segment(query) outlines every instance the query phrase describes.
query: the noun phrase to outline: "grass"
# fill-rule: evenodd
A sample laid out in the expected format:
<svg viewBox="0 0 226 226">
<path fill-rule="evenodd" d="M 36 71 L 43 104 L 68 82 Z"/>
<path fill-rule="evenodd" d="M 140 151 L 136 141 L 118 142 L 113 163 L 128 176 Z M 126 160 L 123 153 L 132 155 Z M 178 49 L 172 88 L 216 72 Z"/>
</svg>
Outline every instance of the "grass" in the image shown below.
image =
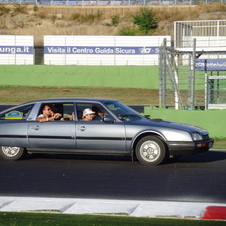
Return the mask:
<svg viewBox="0 0 226 226">
<path fill-rule="evenodd" d="M 214 148 L 217 149 L 226 149 L 226 137 L 213 137 L 214 141 Z"/>
<path fill-rule="evenodd" d="M 219 141 L 215 140 L 214 143 L 214 149 L 226 149 L 226 141 Z"/>
<path fill-rule="evenodd" d="M 97 98 L 117 99 L 125 104 L 134 105 L 158 105 L 158 90 L 143 89 L 133 88 L 111 88 L 97 87 L 99 88 L 93 87 L 44 87 L 36 86 L 38 87 L 24 86 L 0 86 L 0 104 L 17 104 L 37 99 L 47 98 L 68 97 L 74 97 Z"/>
<path fill-rule="evenodd" d="M 125 226 L 146 225 L 153 226 L 157 225 L 172 226 L 204 226 L 208 226 L 225 225 L 225 221 L 196 220 L 182 219 L 173 219 L 147 218 L 141 217 L 115 216 L 93 215 L 77 215 L 67 214 L 45 213 L 26 213 L 4 212 L 0 212 L 0 226 L 6 225 L 9 226 L 14 226 L 33 225 L 37 226 L 50 225 L 50 226 L 57 225 L 65 226 L 68 225 L 72 225 L 77 226 L 75 225 L 86 226 L 92 225 L 99 226 L 103 225 L 106 226 L 111 226 L 115 225 L 119 226 L 121 225 Z"/>
</svg>

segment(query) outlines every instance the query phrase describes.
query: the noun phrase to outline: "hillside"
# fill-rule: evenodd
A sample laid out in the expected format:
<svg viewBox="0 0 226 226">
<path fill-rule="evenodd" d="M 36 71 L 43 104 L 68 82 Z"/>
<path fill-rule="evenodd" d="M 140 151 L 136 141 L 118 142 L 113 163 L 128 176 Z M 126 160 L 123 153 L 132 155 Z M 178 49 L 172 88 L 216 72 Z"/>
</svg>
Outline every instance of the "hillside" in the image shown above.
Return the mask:
<svg viewBox="0 0 226 226">
<path fill-rule="evenodd" d="M 22 5 L 15 4 L 11 5 L 5 4 L 0 4 L 0 35 L 33 35 L 35 40 L 35 45 L 38 46 L 43 44 L 43 35 L 144 35 L 139 32 L 133 22 L 133 16 L 139 14 L 141 6 L 58 6 L 44 6 Z M 226 18 L 226 5 L 216 3 L 211 5 L 183 6 L 144 6 L 152 9 L 154 14 L 157 18 L 158 24 L 157 28 L 149 31 L 148 35 L 173 35 L 173 21 L 190 20 L 217 20 Z"/>
</svg>

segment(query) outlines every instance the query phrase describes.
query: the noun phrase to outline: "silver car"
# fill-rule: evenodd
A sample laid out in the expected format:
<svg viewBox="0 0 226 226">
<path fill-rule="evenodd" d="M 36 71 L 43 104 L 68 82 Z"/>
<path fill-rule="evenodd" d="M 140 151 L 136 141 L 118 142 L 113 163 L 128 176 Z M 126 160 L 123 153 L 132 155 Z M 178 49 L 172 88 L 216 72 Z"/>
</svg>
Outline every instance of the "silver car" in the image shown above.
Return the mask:
<svg viewBox="0 0 226 226">
<path fill-rule="evenodd" d="M 143 164 L 153 165 L 157 165 L 168 159 L 171 155 L 174 157 L 208 151 L 212 146 L 214 141 L 209 136 L 208 132 L 201 128 L 190 125 L 155 119 L 148 119 L 127 106 L 115 100 L 103 99 L 69 98 L 59 98 L 55 99 L 45 99 L 28 102 L 0 112 L 0 157 L 6 160 L 17 160 L 21 158 L 26 154 L 39 153 L 69 154 L 120 155 L 130 155 L 132 160 L 136 158 Z M 37 117 L 42 113 L 43 106 L 50 106 L 61 115 L 61 119 L 57 120 L 52 120 L 46 119 L 46 123 L 37 121 Z M 93 120 L 85 121 L 82 116 L 85 109 L 91 109 L 96 114 Z M 97 115 L 99 111 L 103 114 L 101 116 Z"/>
</svg>

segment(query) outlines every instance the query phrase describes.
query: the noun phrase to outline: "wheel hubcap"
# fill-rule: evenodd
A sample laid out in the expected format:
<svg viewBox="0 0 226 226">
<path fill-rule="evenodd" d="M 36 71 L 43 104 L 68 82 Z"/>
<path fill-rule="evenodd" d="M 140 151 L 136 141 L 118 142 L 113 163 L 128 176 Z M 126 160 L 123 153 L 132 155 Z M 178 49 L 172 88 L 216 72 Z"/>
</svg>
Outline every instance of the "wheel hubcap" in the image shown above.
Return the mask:
<svg viewBox="0 0 226 226">
<path fill-rule="evenodd" d="M 145 159 L 147 161 L 151 162 L 156 160 L 159 157 L 160 153 L 160 149 L 159 145 L 155 142 L 151 141 L 147 141 L 143 143 L 140 149 L 140 153 L 144 160 Z"/>
<path fill-rule="evenodd" d="M 2 150 L 4 154 L 8 157 L 13 157 L 17 155 L 20 149 L 19 147 L 14 147 L 2 146 Z"/>
</svg>

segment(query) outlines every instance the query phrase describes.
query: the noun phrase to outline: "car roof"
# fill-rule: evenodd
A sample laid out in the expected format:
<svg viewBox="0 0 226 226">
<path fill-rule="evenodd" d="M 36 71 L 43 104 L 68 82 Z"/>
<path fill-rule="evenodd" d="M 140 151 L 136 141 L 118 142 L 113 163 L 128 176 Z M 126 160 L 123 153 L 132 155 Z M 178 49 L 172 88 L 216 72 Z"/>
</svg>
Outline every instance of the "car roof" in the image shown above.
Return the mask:
<svg viewBox="0 0 226 226">
<path fill-rule="evenodd" d="M 7 111 L 15 108 L 20 106 L 24 106 L 29 104 L 42 103 L 46 103 L 63 102 L 74 102 L 79 101 L 90 102 L 88 101 L 95 102 L 103 103 L 106 102 L 117 102 L 117 100 L 108 99 L 94 98 L 76 98 L 71 97 L 67 98 L 55 98 L 39 99 L 22 103 L 18 105 L 15 105 L 9 108 L 5 109 L 2 111 L 0 111 L 0 113 L 3 113 Z"/>
<path fill-rule="evenodd" d="M 107 99 L 95 98 L 74 98 L 68 97 L 70 98 L 55 98 L 41 99 L 30 101 L 22 104 L 27 104 L 31 103 L 42 102 L 69 102 L 84 101 L 100 102 L 114 101 L 115 102 L 116 100 Z"/>
</svg>

